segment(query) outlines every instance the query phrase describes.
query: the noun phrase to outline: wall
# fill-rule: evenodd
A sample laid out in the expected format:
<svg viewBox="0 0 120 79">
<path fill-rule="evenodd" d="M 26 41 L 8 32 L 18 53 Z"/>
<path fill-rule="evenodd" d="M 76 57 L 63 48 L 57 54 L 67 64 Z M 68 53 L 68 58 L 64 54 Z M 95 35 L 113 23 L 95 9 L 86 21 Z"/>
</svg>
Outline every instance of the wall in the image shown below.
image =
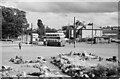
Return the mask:
<svg viewBox="0 0 120 79">
<path fill-rule="evenodd" d="M 92 38 L 92 30 L 82 30 L 82 38 L 86 38 L 87 37 Z M 96 30 L 96 35 L 95 34 L 95 30 L 93 30 L 93 36 L 98 36 L 102 36 L 102 30 Z"/>
</svg>

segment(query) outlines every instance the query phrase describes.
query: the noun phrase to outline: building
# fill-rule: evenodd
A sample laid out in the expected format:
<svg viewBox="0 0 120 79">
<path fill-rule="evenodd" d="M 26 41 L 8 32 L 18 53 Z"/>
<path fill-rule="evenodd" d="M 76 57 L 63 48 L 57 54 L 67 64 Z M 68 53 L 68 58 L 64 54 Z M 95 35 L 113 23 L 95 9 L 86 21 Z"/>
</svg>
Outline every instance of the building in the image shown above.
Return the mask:
<svg viewBox="0 0 120 79">
<path fill-rule="evenodd" d="M 118 35 L 119 32 L 118 31 L 119 27 L 117 26 L 113 26 L 111 27 L 105 27 L 101 28 L 103 29 L 103 34 L 104 36 L 108 36 L 113 39 L 120 39 L 119 35 L 118 37 L 119 33 Z"/>
<path fill-rule="evenodd" d="M 31 38 L 31 36 L 26 34 L 18 36 L 18 40 L 22 40 L 20 41 L 24 43 L 29 43 Z"/>
<path fill-rule="evenodd" d="M 40 41 L 39 40 L 38 36 L 40 36 L 36 33 L 32 33 L 32 35 L 25 34 L 18 37 L 19 40 L 21 40 L 21 42 L 26 43 L 31 43 L 31 41 L 34 42 Z"/>
<path fill-rule="evenodd" d="M 101 28 L 94 26 L 93 25 L 93 29 L 91 26 L 86 26 L 86 28 L 82 28 L 80 25 L 80 27 L 76 29 L 76 32 L 75 37 L 78 38 L 82 38 L 80 39 L 85 38 L 92 38 L 92 36 L 95 37 L 96 36 L 100 36 L 98 37 L 102 36 L 103 33 Z M 65 33 L 67 38 L 73 39 L 74 37 L 74 29 L 72 25 L 71 25 L 67 27 L 66 32 L 67 33 Z"/>
</svg>

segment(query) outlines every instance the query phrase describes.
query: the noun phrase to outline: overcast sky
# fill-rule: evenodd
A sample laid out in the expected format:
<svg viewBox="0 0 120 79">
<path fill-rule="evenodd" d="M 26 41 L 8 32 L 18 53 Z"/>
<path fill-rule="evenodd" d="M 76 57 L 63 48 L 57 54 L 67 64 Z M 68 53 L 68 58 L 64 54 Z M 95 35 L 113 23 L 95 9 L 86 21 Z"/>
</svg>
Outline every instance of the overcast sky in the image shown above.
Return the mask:
<svg viewBox="0 0 120 79">
<path fill-rule="evenodd" d="M 49 26 L 53 28 L 57 28 L 58 29 L 62 27 L 60 26 L 71 24 L 73 24 L 73 17 L 76 17 L 77 20 L 84 21 L 87 23 L 92 22 L 95 24 L 95 27 L 111 25 L 118 25 L 118 0 L 100 0 L 102 1 L 96 0 L 89 0 L 89 3 L 88 0 L 65 0 L 67 1 L 59 0 L 44 0 L 44 2 L 41 0 L 2 0 L 1 6 L 2 5 L 12 7 L 13 7 L 26 11 L 26 16 L 29 23 L 33 23 L 35 29 L 36 27 L 37 29 L 37 20 L 40 19 L 42 20 L 44 25 Z"/>
</svg>

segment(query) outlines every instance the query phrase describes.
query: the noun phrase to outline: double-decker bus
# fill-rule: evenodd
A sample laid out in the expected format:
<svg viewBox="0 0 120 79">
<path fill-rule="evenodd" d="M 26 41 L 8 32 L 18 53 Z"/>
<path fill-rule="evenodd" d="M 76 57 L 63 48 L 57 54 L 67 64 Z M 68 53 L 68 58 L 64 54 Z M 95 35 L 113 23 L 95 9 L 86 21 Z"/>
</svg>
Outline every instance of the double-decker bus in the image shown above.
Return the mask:
<svg viewBox="0 0 120 79">
<path fill-rule="evenodd" d="M 65 46 L 65 41 L 66 43 L 65 38 L 65 37 L 64 33 L 46 33 L 44 37 L 44 45 L 54 45 L 61 46 Z"/>
</svg>

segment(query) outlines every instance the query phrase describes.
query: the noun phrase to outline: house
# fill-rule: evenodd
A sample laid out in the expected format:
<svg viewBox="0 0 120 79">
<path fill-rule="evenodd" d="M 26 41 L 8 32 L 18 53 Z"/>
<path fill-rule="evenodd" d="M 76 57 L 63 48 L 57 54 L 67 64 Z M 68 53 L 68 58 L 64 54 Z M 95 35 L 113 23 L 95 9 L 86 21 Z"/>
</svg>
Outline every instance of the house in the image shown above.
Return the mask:
<svg viewBox="0 0 120 79">
<path fill-rule="evenodd" d="M 94 26 L 92 29 L 92 26 L 86 26 L 86 28 L 84 28 L 81 26 L 76 29 L 75 30 L 76 30 L 75 37 L 78 38 L 82 39 L 83 38 L 92 38 L 93 35 L 93 37 L 98 36 L 102 36 L 102 29 L 98 27 Z M 67 26 L 67 28 L 65 34 L 67 38 L 74 39 L 74 27 L 73 25 L 71 25 Z"/>
<path fill-rule="evenodd" d="M 111 27 L 103 27 L 103 34 L 104 36 L 108 36 L 113 39 L 118 39 L 119 38 L 118 35 L 119 32 L 118 31 L 119 27 L 117 26 L 113 26 Z"/>
</svg>

